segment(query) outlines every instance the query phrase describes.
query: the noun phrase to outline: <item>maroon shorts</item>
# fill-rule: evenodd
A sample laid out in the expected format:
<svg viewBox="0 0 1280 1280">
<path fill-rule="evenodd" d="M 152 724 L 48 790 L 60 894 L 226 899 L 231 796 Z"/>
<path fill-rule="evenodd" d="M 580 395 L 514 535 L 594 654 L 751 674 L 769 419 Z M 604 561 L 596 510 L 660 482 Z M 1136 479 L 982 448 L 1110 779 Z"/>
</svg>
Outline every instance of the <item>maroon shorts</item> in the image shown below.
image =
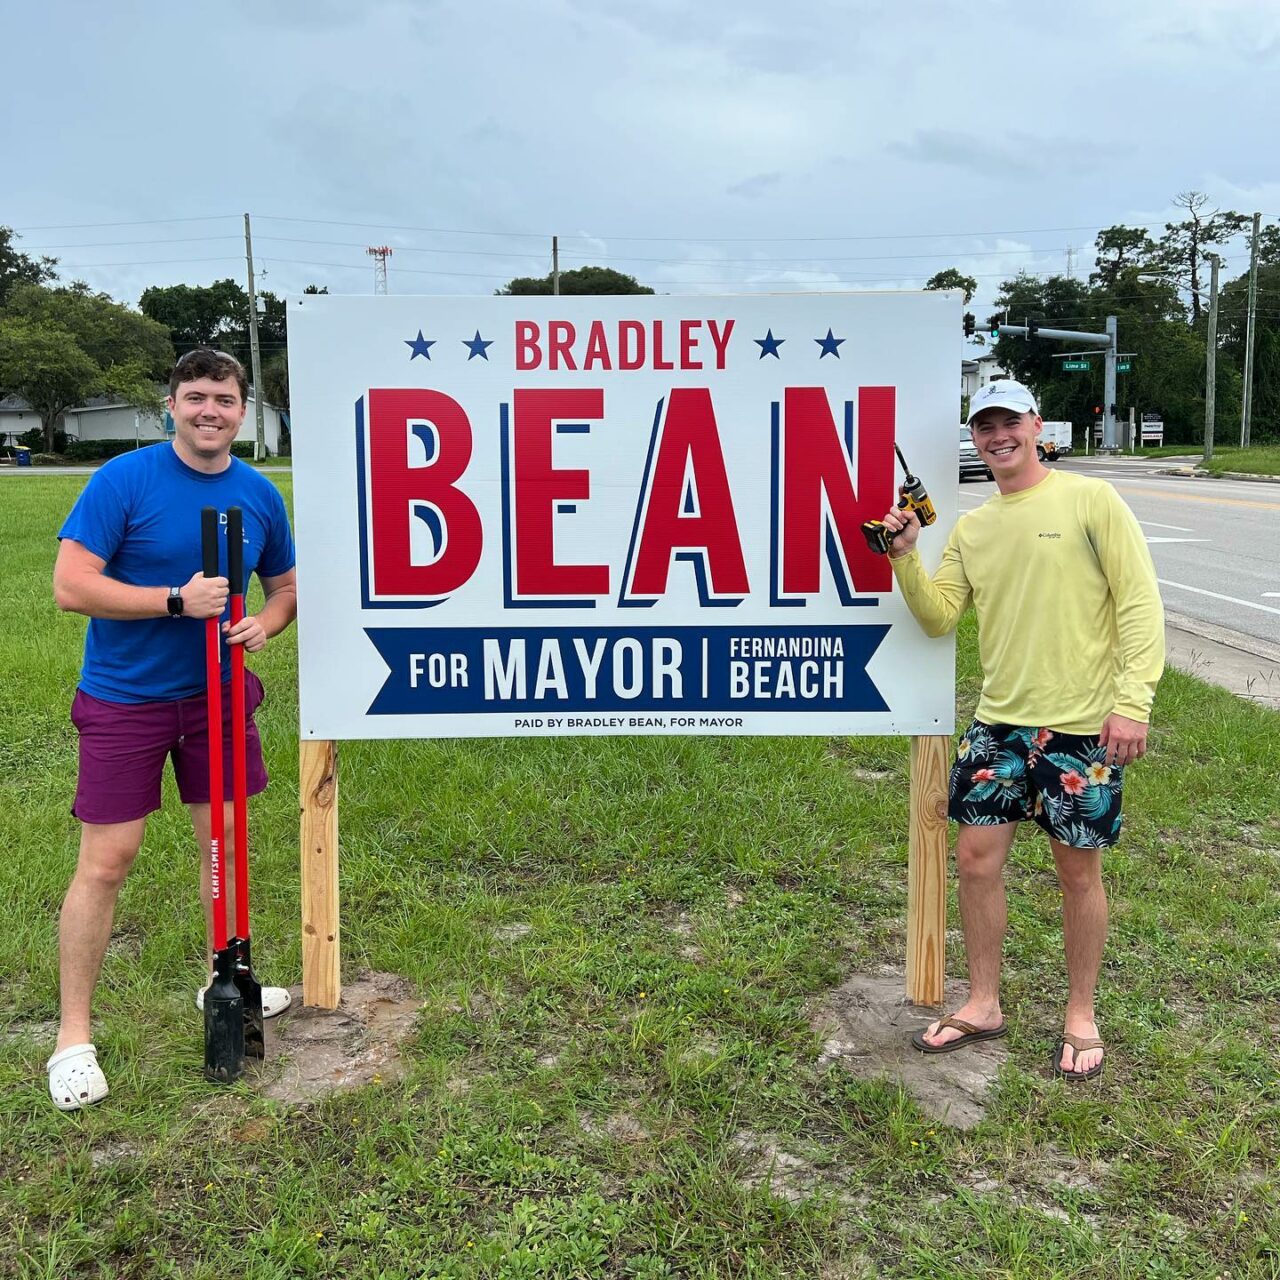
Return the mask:
<svg viewBox="0 0 1280 1280">
<path fill-rule="evenodd" d="M 79 734 L 79 778 L 72 812 L 80 821 L 92 824 L 112 824 L 136 820 L 160 808 L 162 776 L 166 757 L 171 755 L 180 796 L 185 804 L 209 804 L 209 749 L 206 698 L 202 695 L 176 701 L 128 704 L 103 701 L 77 689 L 70 713 Z M 265 694 L 257 675 L 246 669 L 246 749 L 247 795 L 262 793 L 268 782 L 258 731 L 253 717 Z M 223 683 L 224 799 L 233 799 L 230 686 Z"/>
</svg>

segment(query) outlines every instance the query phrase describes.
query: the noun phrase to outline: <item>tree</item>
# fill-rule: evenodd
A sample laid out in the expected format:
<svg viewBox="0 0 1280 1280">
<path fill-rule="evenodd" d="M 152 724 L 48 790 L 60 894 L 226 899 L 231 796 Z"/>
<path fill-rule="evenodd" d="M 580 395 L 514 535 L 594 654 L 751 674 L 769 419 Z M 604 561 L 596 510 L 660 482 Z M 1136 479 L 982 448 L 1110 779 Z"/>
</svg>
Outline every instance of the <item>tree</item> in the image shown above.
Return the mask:
<svg viewBox="0 0 1280 1280">
<path fill-rule="evenodd" d="M 952 289 L 963 289 L 963 303 L 967 306 L 977 289 L 977 279 L 963 274 L 956 268 L 952 267 L 940 271 L 932 276 L 924 286 L 925 290 L 938 291 Z"/>
<path fill-rule="evenodd" d="M 1159 243 L 1156 260 L 1190 294 L 1192 323 L 1198 325 L 1202 314 L 1200 266 L 1206 250 L 1210 246 L 1222 244 L 1238 234 L 1251 220 L 1241 213 L 1217 211 L 1204 212 L 1209 199 L 1202 192 L 1181 192 L 1174 200 L 1174 204 L 1187 210 L 1189 216 L 1183 222 L 1166 224 L 1166 230 Z"/>
<path fill-rule="evenodd" d="M 179 285 L 147 288 L 141 296 L 139 304 L 142 314 L 168 327 L 173 344 L 181 351 L 201 346 L 225 347 L 228 341 L 248 329 L 248 296 L 246 291 L 232 279 L 227 278 L 206 286 Z"/>
<path fill-rule="evenodd" d="M 1090 285 L 1114 290 L 1121 275 L 1131 275 L 1141 268 L 1152 267 L 1156 254 L 1156 246 L 1145 229 L 1116 225 L 1100 231 L 1095 240 L 1096 269 L 1090 276 Z"/>
<path fill-rule="evenodd" d="M 0 309 L 4 306 L 11 291 L 18 284 L 25 283 L 38 285 L 54 278 L 58 259 L 46 256 L 35 259 L 17 250 L 13 245 L 17 235 L 8 226 L 0 226 Z"/>
<path fill-rule="evenodd" d="M 604 267 L 585 266 L 560 273 L 559 290 L 562 295 L 590 295 L 653 294 L 654 290 L 638 283 L 634 277 Z M 552 275 L 537 278 L 527 277 L 514 278 L 496 292 L 500 296 L 540 296 L 553 294 Z"/>
<path fill-rule="evenodd" d="M 162 325 L 82 286 L 54 290 L 26 282 L 15 287 L 0 322 L 0 393 L 21 396 L 41 416 L 46 451 L 53 451 L 54 437 L 66 411 L 93 395 L 110 394 L 144 411 L 157 414 L 163 401 L 156 385 L 171 368 L 175 353 Z"/>
</svg>

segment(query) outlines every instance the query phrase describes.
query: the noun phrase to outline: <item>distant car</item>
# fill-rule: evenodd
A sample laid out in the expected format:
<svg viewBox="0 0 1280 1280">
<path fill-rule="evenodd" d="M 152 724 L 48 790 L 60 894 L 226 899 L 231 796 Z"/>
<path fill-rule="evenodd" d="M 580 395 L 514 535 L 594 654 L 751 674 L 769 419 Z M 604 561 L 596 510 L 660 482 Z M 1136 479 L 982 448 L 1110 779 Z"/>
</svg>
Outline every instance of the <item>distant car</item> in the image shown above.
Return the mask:
<svg viewBox="0 0 1280 1280">
<path fill-rule="evenodd" d="M 969 428 L 961 426 L 960 430 L 959 477 L 961 481 L 971 478 L 991 480 L 993 477 L 991 472 L 982 461 L 972 440 Z"/>
</svg>

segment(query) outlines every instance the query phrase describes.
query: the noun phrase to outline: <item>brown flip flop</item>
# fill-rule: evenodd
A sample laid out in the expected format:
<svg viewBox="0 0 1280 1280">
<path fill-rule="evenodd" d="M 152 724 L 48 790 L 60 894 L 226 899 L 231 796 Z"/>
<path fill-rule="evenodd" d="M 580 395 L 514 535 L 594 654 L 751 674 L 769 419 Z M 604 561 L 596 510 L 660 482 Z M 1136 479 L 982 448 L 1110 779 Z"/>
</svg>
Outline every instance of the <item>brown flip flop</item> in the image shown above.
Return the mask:
<svg viewBox="0 0 1280 1280">
<path fill-rule="evenodd" d="M 1073 1061 L 1078 1061 L 1080 1053 L 1093 1049 L 1106 1048 L 1100 1038 L 1083 1038 L 1064 1032 L 1056 1044 L 1052 1061 L 1052 1070 L 1054 1075 L 1069 1082 L 1080 1082 L 1095 1078 L 1102 1073 L 1105 1058 L 1086 1071 L 1064 1070 L 1060 1065 L 1064 1047 L 1068 1045 L 1073 1049 Z"/>
<path fill-rule="evenodd" d="M 973 1043 L 1003 1037 L 1007 1032 L 1007 1023 L 1003 1020 L 997 1028 L 983 1029 L 948 1014 L 938 1021 L 938 1030 L 949 1027 L 964 1033 L 959 1037 L 940 1045 L 932 1045 L 924 1039 L 925 1028 L 913 1034 L 911 1038 L 912 1045 L 921 1052 L 928 1054 L 950 1053 Z"/>
</svg>

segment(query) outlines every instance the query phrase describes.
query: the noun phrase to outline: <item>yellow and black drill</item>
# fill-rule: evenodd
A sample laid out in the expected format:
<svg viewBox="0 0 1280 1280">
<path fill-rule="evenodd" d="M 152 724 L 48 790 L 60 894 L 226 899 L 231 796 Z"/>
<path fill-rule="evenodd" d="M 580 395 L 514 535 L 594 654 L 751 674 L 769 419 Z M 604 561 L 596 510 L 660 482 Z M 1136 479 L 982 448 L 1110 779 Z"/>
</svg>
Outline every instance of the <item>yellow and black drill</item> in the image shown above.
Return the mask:
<svg viewBox="0 0 1280 1280">
<path fill-rule="evenodd" d="M 920 479 L 911 473 L 900 450 L 895 443 L 894 448 L 904 473 L 904 482 L 900 489 L 900 497 L 897 505 L 900 510 L 910 510 L 915 512 L 922 526 L 932 525 L 937 520 L 937 513 Z M 862 531 L 871 550 L 879 554 L 887 554 L 891 543 L 899 531 L 891 530 L 881 520 L 872 520 L 862 523 Z"/>
</svg>

